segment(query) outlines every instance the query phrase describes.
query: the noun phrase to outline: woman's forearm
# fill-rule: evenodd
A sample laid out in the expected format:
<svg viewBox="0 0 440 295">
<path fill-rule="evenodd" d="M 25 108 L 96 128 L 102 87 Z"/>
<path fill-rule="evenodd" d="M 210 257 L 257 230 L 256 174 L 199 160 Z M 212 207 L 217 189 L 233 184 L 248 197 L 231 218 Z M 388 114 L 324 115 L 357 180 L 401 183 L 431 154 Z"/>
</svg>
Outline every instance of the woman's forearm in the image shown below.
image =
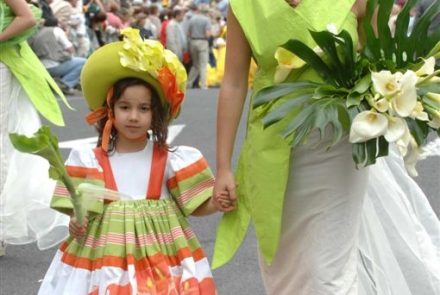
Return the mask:
<svg viewBox="0 0 440 295">
<path fill-rule="evenodd" d="M 218 103 L 217 122 L 217 154 L 216 152 L 217 171 L 226 170 L 230 170 L 231 161 L 236 135 L 242 114 L 247 91 L 247 84 L 246 87 L 242 86 L 232 87 L 221 87 Z"/>
<path fill-rule="evenodd" d="M 36 25 L 37 21 L 33 15 L 31 10 L 28 5 L 24 0 L 6 0 L 6 3 L 11 9 L 14 12 L 15 16 L 14 20 L 6 27 L 4 31 L 0 32 L 0 41 L 5 41 L 15 36 Z"/>
<path fill-rule="evenodd" d="M 217 151 L 216 155 L 217 167 L 218 172 L 231 170 L 231 160 L 236 134 L 242 114 L 248 87 L 248 75 L 251 57 L 251 52 L 250 47 L 240 26 L 232 11 L 231 7 L 229 7 L 228 16 L 228 33 L 226 49 L 225 72 L 221 87 L 218 101 L 217 120 Z"/>
</svg>

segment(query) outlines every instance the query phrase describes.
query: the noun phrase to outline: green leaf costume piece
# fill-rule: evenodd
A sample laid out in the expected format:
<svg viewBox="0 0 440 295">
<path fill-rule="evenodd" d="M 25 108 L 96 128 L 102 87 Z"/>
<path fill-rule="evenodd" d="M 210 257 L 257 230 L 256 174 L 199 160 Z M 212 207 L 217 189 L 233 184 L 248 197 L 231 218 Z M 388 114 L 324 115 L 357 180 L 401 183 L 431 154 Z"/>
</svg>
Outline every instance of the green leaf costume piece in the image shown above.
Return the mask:
<svg viewBox="0 0 440 295">
<path fill-rule="evenodd" d="M 64 122 L 61 110 L 57 102 L 55 95 L 59 96 L 68 107 L 70 108 L 64 95 L 56 83 L 27 43 L 26 40 L 36 29 L 30 29 L 19 35 L 5 42 L 0 42 L 0 61 L 6 65 L 19 82 L 39 113 L 49 121 L 55 125 L 63 126 Z M 4 30 L 14 17 L 13 13 L 3 0 L 0 0 L 0 31 Z M 41 16 L 41 11 L 35 8 L 31 8 L 38 20 Z"/>
</svg>

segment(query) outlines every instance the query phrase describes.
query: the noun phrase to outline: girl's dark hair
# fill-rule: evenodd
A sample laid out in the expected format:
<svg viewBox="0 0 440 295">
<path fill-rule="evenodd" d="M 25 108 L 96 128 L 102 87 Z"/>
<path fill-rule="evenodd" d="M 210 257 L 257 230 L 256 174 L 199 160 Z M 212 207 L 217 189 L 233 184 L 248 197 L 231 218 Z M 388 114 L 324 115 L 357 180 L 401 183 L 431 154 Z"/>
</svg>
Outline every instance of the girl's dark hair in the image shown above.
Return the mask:
<svg viewBox="0 0 440 295">
<path fill-rule="evenodd" d="M 154 88 L 148 83 L 138 78 L 125 78 L 116 82 L 113 86 L 113 94 L 110 100 L 110 109 L 114 112 L 115 103 L 119 100 L 123 93 L 128 87 L 140 85 L 144 86 L 151 91 L 152 113 L 152 123 L 151 125 L 152 137 L 148 134 L 149 139 L 154 141 L 161 148 L 168 148 L 166 141 L 168 133 L 168 126 L 170 119 L 168 112 L 168 108 L 163 105 L 159 96 Z M 102 143 L 102 135 L 106 121 L 107 123 L 108 116 L 106 116 L 96 124 L 96 128 L 99 134 L 97 145 L 99 148 Z M 117 135 L 117 131 L 113 125 L 109 141 L 108 153 L 111 153 L 115 151 Z M 103 106 L 107 106 L 107 102 L 104 102 Z"/>
</svg>

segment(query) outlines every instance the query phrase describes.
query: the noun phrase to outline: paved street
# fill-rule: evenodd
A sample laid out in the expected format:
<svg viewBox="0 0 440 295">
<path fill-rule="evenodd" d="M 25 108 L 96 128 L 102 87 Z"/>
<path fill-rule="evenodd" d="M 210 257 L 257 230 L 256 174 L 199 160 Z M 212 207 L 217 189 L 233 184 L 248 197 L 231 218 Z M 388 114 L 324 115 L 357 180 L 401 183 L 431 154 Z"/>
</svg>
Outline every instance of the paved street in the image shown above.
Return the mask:
<svg viewBox="0 0 440 295">
<path fill-rule="evenodd" d="M 198 147 L 206 157 L 214 170 L 215 160 L 215 126 L 217 89 L 211 89 L 206 91 L 198 90 L 190 90 L 181 115 L 172 125 L 177 125 L 172 132 L 174 136 L 173 145 L 189 145 Z M 56 249 L 52 249 L 45 251 L 39 251 L 34 244 L 25 246 L 8 246 L 6 256 L 0 258 L 0 295 L 29 295 L 36 294 L 40 283 Z M 250 231 L 234 261 L 225 267 L 215 271 L 214 274 L 220 295 L 264 295 L 259 274 L 255 240 L 253 231 Z M 52 128 L 59 136 L 59 140 L 67 147 L 77 144 L 79 139 L 87 139 L 79 142 L 94 142 L 90 138 L 96 136 L 93 127 L 87 126 L 84 122 L 84 115 L 88 112 L 84 100 L 79 96 L 70 96 L 69 100 L 76 112 L 65 110 L 66 128 Z M 439 216 L 440 210 L 440 182 L 440 156 L 432 156 L 418 164 L 418 169 L 420 176 L 416 179 L 430 199 L 437 198 L 436 203 L 432 203 Z M 216 225 L 220 217 L 220 213 L 211 216 L 202 218 L 191 218 L 191 222 L 209 257 L 211 257 L 215 238 Z M 239 133 L 237 145 L 241 144 L 244 135 L 242 126 Z M 65 157 L 68 153 L 69 149 L 67 148 L 62 150 Z M 434 149 L 440 149 L 437 145 Z"/>
</svg>

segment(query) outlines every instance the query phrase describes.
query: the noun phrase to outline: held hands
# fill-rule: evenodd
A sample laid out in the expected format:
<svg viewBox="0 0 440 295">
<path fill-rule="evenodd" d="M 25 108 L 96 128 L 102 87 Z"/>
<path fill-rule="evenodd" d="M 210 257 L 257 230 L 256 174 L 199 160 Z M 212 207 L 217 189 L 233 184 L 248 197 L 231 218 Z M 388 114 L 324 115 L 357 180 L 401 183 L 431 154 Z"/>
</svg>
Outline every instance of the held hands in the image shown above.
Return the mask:
<svg viewBox="0 0 440 295">
<path fill-rule="evenodd" d="M 226 171 L 222 173 L 218 173 L 214 187 L 214 203 L 219 211 L 225 212 L 229 212 L 235 210 L 236 206 L 236 199 L 237 199 L 236 195 L 235 190 L 237 186 L 232 172 L 230 171 Z"/>
<path fill-rule="evenodd" d="M 71 217 L 70 219 L 69 226 L 69 232 L 71 236 L 75 238 L 78 242 L 81 242 L 83 237 L 85 236 L 88 223 L 88 222 L 87 218 L 84 218 L 84 222 L 82 225 L 77 221 L 75 217 Z"/>
</svg>

